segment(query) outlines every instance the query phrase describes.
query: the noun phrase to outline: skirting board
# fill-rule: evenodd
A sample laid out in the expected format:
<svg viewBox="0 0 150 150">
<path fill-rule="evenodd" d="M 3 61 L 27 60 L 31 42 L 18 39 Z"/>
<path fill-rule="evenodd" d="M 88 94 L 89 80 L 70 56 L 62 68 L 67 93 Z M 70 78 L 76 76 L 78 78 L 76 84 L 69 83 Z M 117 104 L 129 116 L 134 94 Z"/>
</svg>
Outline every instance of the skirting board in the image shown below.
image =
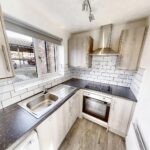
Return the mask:
<svg viewBox="0 0 150 150">
<path fill-rule="evenodd" d="M 116 134 L 124 138 L 127 136 L 123 133 L 111 128 L 107 129 L 111 132 Z"/>
</svg>

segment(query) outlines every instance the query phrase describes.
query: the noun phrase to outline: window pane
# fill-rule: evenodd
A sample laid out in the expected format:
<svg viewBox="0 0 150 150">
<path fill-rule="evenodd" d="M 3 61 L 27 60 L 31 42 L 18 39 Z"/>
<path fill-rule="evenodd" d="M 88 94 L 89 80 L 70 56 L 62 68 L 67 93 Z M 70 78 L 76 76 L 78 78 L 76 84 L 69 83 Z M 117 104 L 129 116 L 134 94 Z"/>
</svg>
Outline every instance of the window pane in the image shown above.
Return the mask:
<svg viewBox="0 0 150 150">
<path fill-rule="evenodd" d="M 8 37 L 8 41 L 10 46 L 11 56 L 12 63 L 15 71 L 16 76 L 15 78 L 15 82 L 23 81 L 26 80 L 31 79 L 37 77 L 36 65 L 36 61 L 34 52 L 33 41 L 32 37 L 27 36 L 25 35 L 19 34 L 15 32 L 9 31 L 7 30 L 6 32 Z"/>
<path fill-rule="evenodd" d="M 56 45 L 52 43 L 47 42 L 46 45 L 47 43 L 47 68 L 49 73 L 53 73 L 57 71 L 57 45 Z"/>
<path fill-rule="evenodd" d="M 57 45 L 42 40 L 36 39 L 32 40 L 34 41 L 34 45 L 36 53 L 37 63 L 37 67 L 38 65 L 37 70 L 39 76 L 40 76 L 47 73 L 55 73 L 57 70 Z"/>
<path fill-rule="evenodd" d="M 36 49 L 38 52 L 39 64 L 39 68 L 41 72 L 41 74 L 46 74 L 47 72 L 47 65 L 46 54 L 45 45 L 45 41 L 41 40 L 36 40 L 37 42 L 37 49 Z"/>
</svg>

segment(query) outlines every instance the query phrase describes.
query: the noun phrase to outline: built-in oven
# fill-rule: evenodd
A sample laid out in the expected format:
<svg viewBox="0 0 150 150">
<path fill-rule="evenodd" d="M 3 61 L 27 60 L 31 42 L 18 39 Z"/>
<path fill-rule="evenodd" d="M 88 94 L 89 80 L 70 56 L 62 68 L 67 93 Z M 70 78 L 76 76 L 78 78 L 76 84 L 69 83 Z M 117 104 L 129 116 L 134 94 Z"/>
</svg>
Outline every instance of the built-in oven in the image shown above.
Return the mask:
<svg viewBox="0 0 150 150">
<path fill-rule="evenodd" d="M 88 92 L 84 92 L 83 97 L 83 113 L 87 114 L 91 116 L 101 120 L 105 122 L 108 122 L 109 115 L 110 109 L 111 98 L 101 95 L 93 94 Z"/>
</svg>

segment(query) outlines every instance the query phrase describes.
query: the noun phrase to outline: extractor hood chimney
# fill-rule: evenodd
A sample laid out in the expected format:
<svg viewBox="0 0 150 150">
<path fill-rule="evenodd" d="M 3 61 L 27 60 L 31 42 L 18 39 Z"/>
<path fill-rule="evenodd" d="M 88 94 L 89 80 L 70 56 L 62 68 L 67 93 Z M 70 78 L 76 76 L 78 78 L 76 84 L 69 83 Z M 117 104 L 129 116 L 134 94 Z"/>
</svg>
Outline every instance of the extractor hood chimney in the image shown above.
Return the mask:
<svg viewBox="0 0 150 150">
<path fill-rule="evenodd" d="M 94 49 L 92 55 L 113 55 L 116 54 L 114 55 L 118 54 L 113 50 L 110 48 L 111 41 L 112 29 L 113 25 L 112 24 L 108 24 L 108 25 L 101 26 L 100 29 L 100 35 L 99 48 L 95 50 Z"/>
</svg>

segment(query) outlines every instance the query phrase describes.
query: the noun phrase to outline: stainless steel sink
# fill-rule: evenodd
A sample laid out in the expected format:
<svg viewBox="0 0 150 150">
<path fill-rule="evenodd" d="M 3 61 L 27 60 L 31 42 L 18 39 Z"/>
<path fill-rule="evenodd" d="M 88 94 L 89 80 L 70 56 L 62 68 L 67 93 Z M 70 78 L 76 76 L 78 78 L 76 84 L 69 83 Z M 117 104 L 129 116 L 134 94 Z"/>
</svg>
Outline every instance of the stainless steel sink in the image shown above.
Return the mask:
<svg viewBox="0 0 150 150">
<path fill-rule="evenodd" d="M 49 94 L 43 95 L 32 101 L 27 103 L 27 107 L 34 113 L 36 113 L 40 112 L 45 109 L 49 107 L 51 105 L 57 100 L 58 100 L 58 97 L 55 95 L 51 94 L 47 93 Z"/>
<path fill-rule="evenodd" d="M 54 105 L 56 105 L 68 95 L 72 93 L 76 88 L 71 86 L 60 84 L 62 85 L 59 85 L 49 90 L 48 93 L 45 94 L 41 93 L 30 98 L 23 101 L 17 104 L 19 105 L 27 111 L 33 115 L 37 118 L 39 118 L 54 107 Z"/>
</svg>

